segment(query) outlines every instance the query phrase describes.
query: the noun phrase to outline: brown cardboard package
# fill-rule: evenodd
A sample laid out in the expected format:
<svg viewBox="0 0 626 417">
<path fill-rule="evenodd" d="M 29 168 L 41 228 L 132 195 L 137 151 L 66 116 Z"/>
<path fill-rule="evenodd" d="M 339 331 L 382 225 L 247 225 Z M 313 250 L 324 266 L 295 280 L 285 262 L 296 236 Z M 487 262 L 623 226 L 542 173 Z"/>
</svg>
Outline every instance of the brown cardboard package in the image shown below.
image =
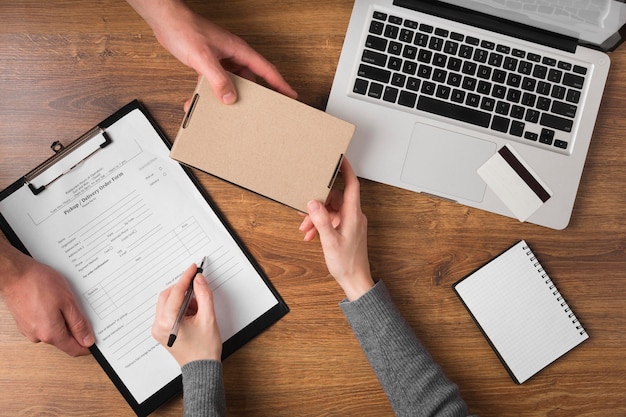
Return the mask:
<svg viewBox="0 0 626 417">
<path fill-rule="evenodd" d="M 231 105 L 224 105 L 214 95 L 207 81 L 202 77 L 197 85 L 191 106 L 182 123 L 171 151 L 171 157 L 182 163 L 203 171 L 306 213 L 306 203 L 313 198 L 325 202 L 355 129 L 353 125 L 248 80 L 232 75 L 238 94 L 238 101 Z"/>
</svg>

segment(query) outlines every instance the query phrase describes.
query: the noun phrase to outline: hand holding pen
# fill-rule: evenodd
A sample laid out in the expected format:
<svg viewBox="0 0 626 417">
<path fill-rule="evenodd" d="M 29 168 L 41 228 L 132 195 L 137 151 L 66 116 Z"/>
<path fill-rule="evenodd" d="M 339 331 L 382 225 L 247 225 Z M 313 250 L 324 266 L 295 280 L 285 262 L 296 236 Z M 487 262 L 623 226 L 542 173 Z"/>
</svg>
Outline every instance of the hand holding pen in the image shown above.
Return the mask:
<svg viewBox="0 0 626 417">
<path fill-rule="evenodd" d="M 152 335 L 160 343 L 165 346 L 181 366 L 191 361 L 204 359 L 221 360 L 222 344 L 213 305 L 213 296 L 202 273 L 198 273 L 198 267 L 193 263 L 182 275 L 178 282 L 161 293 L 157 303 L 155 320 L 152 329 Z M 177 341 L 168 346 L 168 342 L 173 339 Z M 176 337 L 170 337 L 173 333 Z"/>
</svg>

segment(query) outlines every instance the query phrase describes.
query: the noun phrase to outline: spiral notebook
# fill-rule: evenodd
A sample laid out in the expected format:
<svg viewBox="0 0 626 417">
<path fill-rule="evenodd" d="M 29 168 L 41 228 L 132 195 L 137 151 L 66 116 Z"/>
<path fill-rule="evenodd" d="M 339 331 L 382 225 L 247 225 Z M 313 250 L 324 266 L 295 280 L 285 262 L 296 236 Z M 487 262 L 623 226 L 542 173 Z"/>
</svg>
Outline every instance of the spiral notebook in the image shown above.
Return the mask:
<svg viewBox="0 0 626 417">
<path fill-rule="evenodd" d="M 588 338 L 585 330 L 525 241 L 522 240 L 512 247 L 479 269 L 455 284 L 453 288 L 515 382 L 521 384 Z"/>
</svg>

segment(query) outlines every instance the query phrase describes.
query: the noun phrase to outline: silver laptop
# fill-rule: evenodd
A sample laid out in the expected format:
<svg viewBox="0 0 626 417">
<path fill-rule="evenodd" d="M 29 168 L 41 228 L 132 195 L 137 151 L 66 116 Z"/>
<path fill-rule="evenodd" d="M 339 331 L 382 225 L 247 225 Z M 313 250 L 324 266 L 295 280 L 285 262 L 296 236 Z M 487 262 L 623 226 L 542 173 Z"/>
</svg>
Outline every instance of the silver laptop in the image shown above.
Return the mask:
<svg viewBox="0 0 626 417">
<path fill-rule="evenodd" d="M 507 144 L 537 181 L 552 193 L 526 221 L 555 229 L 564 229 L 569 223 L 610 64 L 607 52 L 617 47 L 622 40 L 619 34 L 626 20 L 626 6 L 619 0 L 356 0 L 327 106 L 326 112 L 355 124 L 357 129 L 347 154 L 359 177 L 446 199 L 506 216 L 515 217 L 510 207 L 476 171 Z"/>
</svg>

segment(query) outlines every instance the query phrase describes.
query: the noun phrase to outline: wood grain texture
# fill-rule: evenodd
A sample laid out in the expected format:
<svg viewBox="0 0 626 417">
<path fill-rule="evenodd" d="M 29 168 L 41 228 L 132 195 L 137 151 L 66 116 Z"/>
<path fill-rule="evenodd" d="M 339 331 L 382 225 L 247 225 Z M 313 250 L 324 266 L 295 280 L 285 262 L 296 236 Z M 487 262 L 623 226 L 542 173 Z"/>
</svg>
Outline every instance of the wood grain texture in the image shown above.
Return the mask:
<svg viewBox="0 0 626 417">
<path fill-rule="evenodd" d="M 457 383 L 472 412 L 487 416 L 626 416 L 624 388 L 626 331 L 626 154 L 624 150 L 626 94 L 626 47 L 612 54 L 612 67 L 571 224 L 564 231 L 555 231 L 364 180 L 362 184 L 363 211 L 368 215 L 370 260 L 375 277 L 384 279 L 403 314 L 450 378 Z M 70 141 L 134 98 L 142 101 L 169 138 L 174 138 L 183 115 L 182 104 L 193 91 L 197 77 L 159 45 L 149 28 L 123 0 L 38 1 L 0 2 L 0 187 L 4 188 L 48 157 L 52 140 Z M 387 400 L 337 305 L 343 295 L 326 270 L 318 242 L 305 243 L 297 229 L 302 218 L 292 210 L 198 172 L 198 178 L 289 305 L 292 312 L 224 362 L 229 416 L 392 416 Z M 529 242 L 589 332 L 591 339 L 524 384 L 514 384 L 452 291 L 451 285 L 521 238 Z M 300 101 L 324 109 L 353 3 L 347 0 L 298 1 L 212 0 L 188 2 L 195 10 L 242 37 L 278 67 L 299 94 Z M 71 358 L 50 346 L 31 344 L 18 331 L 4 304 L 0 302 L 0 416 L 129 416 L 133 413 L 92 357 Z M 179 397 L 156 412 L 155 416 L 182 416 L 182 401 Z"/>
</svg>

